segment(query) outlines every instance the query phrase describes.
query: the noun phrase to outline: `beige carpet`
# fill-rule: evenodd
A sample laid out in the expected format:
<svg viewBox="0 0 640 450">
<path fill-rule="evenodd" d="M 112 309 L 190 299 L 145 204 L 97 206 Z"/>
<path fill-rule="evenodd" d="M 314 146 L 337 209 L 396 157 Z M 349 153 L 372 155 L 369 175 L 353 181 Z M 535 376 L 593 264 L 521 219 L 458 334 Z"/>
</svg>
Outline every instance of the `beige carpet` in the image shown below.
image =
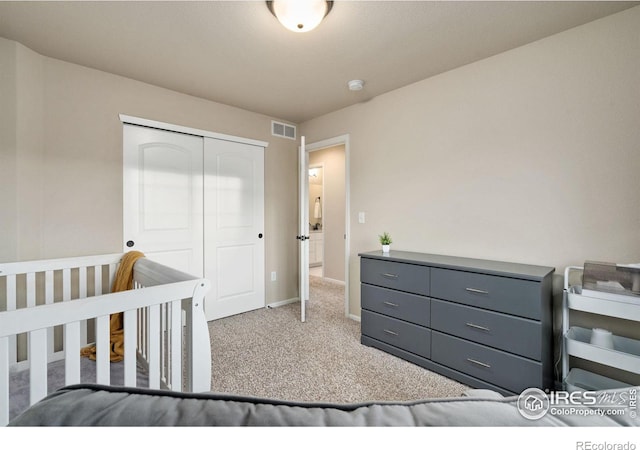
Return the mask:
<svg viewBox="0 0 640 450">
<path fill-rule="evenodd" d="M 209 323 L 212 346 L 212 390 L 225 393 L 297 401 L 349 403 L 371 401 L 402 401 L 428 398 L 460 396 L 468 387 L 378 350 L 360 344 L 360 323 L 344 317 L 344 286 L 311 276 L 306 323 L 300 323 L 300 304 L 295 303 L 272 309 L 262 309 L 214 321 Z"/>
</svg>

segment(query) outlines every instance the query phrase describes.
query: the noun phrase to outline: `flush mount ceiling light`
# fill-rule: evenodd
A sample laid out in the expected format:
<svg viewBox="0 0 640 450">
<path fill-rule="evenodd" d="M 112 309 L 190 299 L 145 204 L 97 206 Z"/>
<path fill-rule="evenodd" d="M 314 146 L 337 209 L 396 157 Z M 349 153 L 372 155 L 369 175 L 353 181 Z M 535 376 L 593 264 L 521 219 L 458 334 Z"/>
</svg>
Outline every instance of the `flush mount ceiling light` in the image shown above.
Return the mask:
<svg viewBox="0 0 640 450">
<path fill-rule="evenodd" d="M 332 8 L 334 1 L 318 0 L 275 0 L 271 1 L 266 1 L 268 7 L 271 12 L 280 22 L 286 28 L 295 32 L 307 32 L 317 27 Z"/>
</svg>

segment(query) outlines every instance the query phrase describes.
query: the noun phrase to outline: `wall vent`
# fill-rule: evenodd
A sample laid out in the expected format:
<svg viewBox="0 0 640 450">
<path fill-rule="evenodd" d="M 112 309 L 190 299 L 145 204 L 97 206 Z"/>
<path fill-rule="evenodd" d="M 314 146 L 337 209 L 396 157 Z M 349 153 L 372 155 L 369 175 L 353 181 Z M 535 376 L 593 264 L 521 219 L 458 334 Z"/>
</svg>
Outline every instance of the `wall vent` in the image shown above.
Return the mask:
<svg viewBox="0 0 640 450">
<path fill-rule="evenodd" d="M 296 127 L 292 125 L 282 123 L 274 121 L 272 121 L 272 135 L 294 140 L 296 139 Z"/>
</svg>

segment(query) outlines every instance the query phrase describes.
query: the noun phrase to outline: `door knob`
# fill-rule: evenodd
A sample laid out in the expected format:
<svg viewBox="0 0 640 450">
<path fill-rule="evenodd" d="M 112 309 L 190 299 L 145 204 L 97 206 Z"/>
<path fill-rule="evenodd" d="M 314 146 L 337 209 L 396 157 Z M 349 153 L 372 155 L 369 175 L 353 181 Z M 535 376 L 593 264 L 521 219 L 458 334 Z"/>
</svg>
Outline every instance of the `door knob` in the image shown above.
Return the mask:
<svg viewBox="0 0 640 450">
<path fill-rule="evenodd" d="M 134 241 L 130 240 L 126 242 L 126 246 L 129 247 L 133 247 L 135 245 Z"/>
<path fill-rule="evenodd" d="M 258 236 L 260 239 L 264 236 L 263 235 L 262 233 L 259 233 Z"/>
</svg>

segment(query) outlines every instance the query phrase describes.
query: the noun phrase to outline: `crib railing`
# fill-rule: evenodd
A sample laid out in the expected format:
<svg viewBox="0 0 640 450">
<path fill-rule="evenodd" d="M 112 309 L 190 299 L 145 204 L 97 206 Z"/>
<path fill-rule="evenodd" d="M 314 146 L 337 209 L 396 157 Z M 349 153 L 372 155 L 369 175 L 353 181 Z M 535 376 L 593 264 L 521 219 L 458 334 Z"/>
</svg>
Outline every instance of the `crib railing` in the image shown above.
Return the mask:
<svg viewBox="0 0 640 450">
<path fill-rule="evenodd" d="M 138 359 L 150 373 L 150 380 L 154 380 L 150 387 L 160 387 L 180 391 L 199 392 L 209 391 L 211 387 L 211 347 L 208 328 L 204 313 L 204 297 L 211 284 L 207 279 L 200 279 L 147 259 L 141 259 L 136 262 L 134 270 L 134 287 L 137 291 L 143 287 L 145 296 L 150 288 L 161 288 L 181 282 L 191 287 L 191 294 L 187 297 L 179 297 L 183 301 L 168 301 L 146 310 L 139 310 L 137 317 L 138 331 L 129 335 L 137 337 Z M 185 360 L 179 365 L 173 356 L 183 355 Z M 183 366 L 189 376 L 182 381 Z M 160 345 L 152 338 L 159 335 Z M 155 385 L 156 378 L 160 382 L 160 386 Z M 125 336 L 127 335 L 125 314 Z M 160 364 L 155 364 L 156 359 Z"/>
<path fill-rule="evenodd" d="M 96 384 L 110 384 L 110 338 L 109 319 L 111 314 L 122 312 L 124 316 L 124 386 L 135 386 L 137 379 L 136 363 L 141 363 L 147 369 L 149 387 L 199 392 L 210 390 L 211 360 L 208 330 L 203 311 L 203 299 L 210 286 L 209 282 L 172 269 L 144 258 L 138 260 L 134 267 L 134 290 L 107 294 L 121 256 L 117 255 L 0 264 L 0 371 L 0 426 L 9 421 L 10 387 L 10 367 L 29 367 L 30 405 L 47 395 L 47 364 L 55 360 L 64 359 L 66 385 L 80 383 L 80 349 L 93 334 L 96 347 Z"/>
</svg>

